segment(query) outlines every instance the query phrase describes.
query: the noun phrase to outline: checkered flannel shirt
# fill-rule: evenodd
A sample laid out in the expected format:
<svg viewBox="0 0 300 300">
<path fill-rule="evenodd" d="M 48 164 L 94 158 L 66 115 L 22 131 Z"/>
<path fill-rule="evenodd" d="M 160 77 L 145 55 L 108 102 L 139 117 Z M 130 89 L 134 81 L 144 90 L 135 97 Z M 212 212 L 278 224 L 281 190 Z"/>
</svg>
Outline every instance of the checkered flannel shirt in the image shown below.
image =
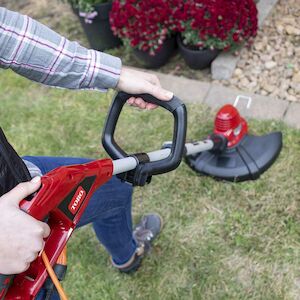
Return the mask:
<svg viewBox="0 0 300 300">
<path fill-rule="evenodd" d="M 89 50 L 81 46 L 76 42 L 72 42 L 63 37 L 40 23 L 27 16 L 0 7 L 0 67 L 5 69 L 10 68 L 17 73 L 30 79 L 47 85 L 73 89 L 96 89 L 101 91 L 105 91 L 109 88 L 115 88 L 119 79 L 121 67 L 121 61 L 120 59 L 104 53 L 93 50 Z"/>
</svg>

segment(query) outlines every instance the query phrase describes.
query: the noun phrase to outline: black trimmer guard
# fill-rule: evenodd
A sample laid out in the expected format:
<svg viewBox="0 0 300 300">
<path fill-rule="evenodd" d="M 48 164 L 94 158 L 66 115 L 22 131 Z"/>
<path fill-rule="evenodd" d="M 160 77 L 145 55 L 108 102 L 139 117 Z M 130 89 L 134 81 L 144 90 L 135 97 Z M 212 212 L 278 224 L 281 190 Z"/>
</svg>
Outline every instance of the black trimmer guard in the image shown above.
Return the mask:
<svg viewBox="0 0 300 300">
<path fill-rule="evenodd" d="M 245 136 L 238 145 L 232 148 L 227 148 L 224 152 L 218 153 L 211 151 L 207 151 L 186 157 L 186 163 L 194 170 L 198 173 L 211 176 L 218 179 L 237 182 L 256 179 L 273 164 L 280 152 L 282 147 L 282 132 L 275 132 L 264 136 L 257 136 L 245 135 Z"/>
</svg>

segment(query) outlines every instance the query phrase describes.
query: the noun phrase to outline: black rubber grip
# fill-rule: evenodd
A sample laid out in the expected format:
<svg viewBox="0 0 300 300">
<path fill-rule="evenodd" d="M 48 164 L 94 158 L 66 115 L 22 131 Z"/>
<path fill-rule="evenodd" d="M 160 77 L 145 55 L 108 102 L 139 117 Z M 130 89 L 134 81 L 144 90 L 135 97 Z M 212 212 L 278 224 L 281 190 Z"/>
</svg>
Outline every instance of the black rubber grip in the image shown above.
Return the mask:
<svg viewBox="0 0 300 300">
<path fill-rule="evenodd" d="M 164 108 L 169 111 L 172 112 L 180 106 L 184 105 L 183 104 L 175 95 L 170 101 L 163 101 L 158 99 L 150 94 L 130 94 L 123 92 L 118 92 L 114 100 L 115 101 L 121 102 L 123 104 L 122 107 L 130 97 L 141 98 L 145 101 L 159 106 Z"/>
<path fill-rule="evenodd" d="M 14 277 L 14 275 L 6 275 L 0 274 L 0 300 L 4 300 L 5 298 L 5 296 L 11 284 Z"/>
<path fill-rule="evenodd" d="M 102 142 L 103 146 L 112 159 L 120 159 L 130 156 L 115 142 L 114 135 L 118 120 L 123 107 L 127 100 L 131 97 L 138 97 L 143 99 L 144 101 L 155 104 L 171 112 L 174 117 L 174 122 L 173 141 L 170 155 L 168 158 L 155 162 L 144 163 L 143 172 L 147 172 L 150 175 L 155 175 L 168 172 L 177 168 L 181 161 L 183 154 L 185 143 L 187 123 L 187 114 L 185 105 L 175 96 L 169 101 L 161 101 L 149 94 L 135 94 L 135 95 L 119 92 L 114 99 L 107 117 L 102 137 Z"/>
</svg>

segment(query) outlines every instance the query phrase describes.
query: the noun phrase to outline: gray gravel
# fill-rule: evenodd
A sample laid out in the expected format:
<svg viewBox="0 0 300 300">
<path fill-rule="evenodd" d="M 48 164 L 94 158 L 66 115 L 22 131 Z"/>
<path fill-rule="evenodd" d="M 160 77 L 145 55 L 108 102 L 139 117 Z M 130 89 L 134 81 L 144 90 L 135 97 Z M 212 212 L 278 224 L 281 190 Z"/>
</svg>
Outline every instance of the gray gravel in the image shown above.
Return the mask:
<svg viewBox="0 0 300 300">
<path fill-rule="evenodd" d="M 296 102 L 300 102 L 300 0 L 280 0 L 273 10 L 272 14 L 268 17 L 258 35 L 251 49 L 242 49 L 241 57 L 233 76 L 229 81 L 218 81 L 224 85 L 259 94 L 285 100 Z"/>
</svg>

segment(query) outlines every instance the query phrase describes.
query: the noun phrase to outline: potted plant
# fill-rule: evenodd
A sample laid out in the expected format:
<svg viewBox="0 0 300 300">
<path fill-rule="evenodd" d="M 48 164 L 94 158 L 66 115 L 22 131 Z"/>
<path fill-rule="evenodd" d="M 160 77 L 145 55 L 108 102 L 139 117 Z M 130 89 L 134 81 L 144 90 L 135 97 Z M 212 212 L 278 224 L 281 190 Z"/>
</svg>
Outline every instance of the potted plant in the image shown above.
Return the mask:
<svg viewBox="0 0 300 300">
<path fill-rule="evenodd" d="M 251 43 L 257 32 L 257 9 L 254 0 L 225 1 L 221 0 L 188 0 L 176 11 L 177 18 L 181 19 L 181 32 L 177 37 L 177 41 L 179 50 L 185 61 L 192 69 L 203 69 L 209 66 L 216 56 L 223 50 L 235 50 L 245 43 Z"/>
<path fill-rule="evenodd" d="M 114 35 L 111 29 L 109 21 L 109 15 L 112 8 L 112 1 L 106 0 L 68 0 L 72 6 L 73 10 L 78 16 L 81 24 L 83 28 L 89 42 L 92 48 L 101 51 L 119 46 L 121 44 L 121 40 Z"/>
<path fill-rule="evenodd" d="M 124 45 L 134 50 L 134 53 L 137 58 L 142 61 L 145 67 L 153 68 L 157 68 L 165 64 L 174 51 L 175 43 L 175 26 L 173 20 L 173 14 L 172 12 L 177 2 L 182 2 L 178 0 L 154 0 L 150 1 L 146 0 L 117 0 L 113 2 L 113 7 L 110 16 L 110 21 L 113 32 L 122 39 Z"/>
</svg>

